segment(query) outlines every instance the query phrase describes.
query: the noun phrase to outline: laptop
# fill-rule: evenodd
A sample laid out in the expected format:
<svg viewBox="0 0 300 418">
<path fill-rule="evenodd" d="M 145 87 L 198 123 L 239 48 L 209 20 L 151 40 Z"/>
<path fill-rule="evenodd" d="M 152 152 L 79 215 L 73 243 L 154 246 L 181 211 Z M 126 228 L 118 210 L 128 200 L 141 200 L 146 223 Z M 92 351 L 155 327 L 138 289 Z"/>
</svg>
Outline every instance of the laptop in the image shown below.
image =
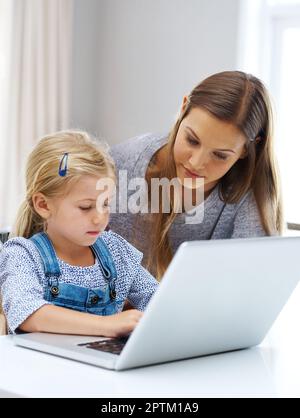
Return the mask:
<svg viewBox="0 0 300 418">
<path fill-rule="evenodd" d="M 268 332 L 298 283 L 300 276 L 299 258 L 300 252 L 300 237 L 268 237 L 262 238 L 184 242 L 178 249 L 158 289 L 152 298 L 143 316 L 130 336 L 116 339 L 39 333 L 20 334 L 13 337 L 16 345 L 114 370 L 122 370 L 144 366 L 247 348 L 260 344 Z"/>
</svg>

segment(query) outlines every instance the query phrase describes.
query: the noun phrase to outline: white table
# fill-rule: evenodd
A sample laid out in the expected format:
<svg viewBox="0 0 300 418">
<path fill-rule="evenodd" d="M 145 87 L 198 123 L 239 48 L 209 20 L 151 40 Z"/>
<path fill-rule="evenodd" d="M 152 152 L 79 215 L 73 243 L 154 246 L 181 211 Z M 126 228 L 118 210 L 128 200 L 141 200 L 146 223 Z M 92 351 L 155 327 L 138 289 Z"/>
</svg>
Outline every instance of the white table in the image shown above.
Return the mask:
<svg viewBox="0 0 300 418">
<path fill-rule="evenodd" d="M 136 397 L 151 396 L 156 397 L 221 396 L 300 396 L 300 331 L 299 327 L 300 309 L 300 288 L 299 285 L 263 343 L 258 347 L 246 350 L 153 366 L 120 372 L 110 371 L 42 353 L 14 346 L 10 336 L 0 337 L 0 396 L 47 397 Z"/>
</svg>

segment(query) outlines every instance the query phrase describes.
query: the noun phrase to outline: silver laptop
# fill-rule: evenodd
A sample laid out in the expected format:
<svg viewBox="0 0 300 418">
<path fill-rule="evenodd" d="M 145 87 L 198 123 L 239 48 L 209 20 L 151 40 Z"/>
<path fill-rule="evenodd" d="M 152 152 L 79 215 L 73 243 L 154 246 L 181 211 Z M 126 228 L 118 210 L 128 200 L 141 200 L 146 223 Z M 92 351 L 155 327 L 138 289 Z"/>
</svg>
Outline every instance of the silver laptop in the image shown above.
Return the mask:
<svg viewBox="0 0 300 418">
<path fill-rule="evenodd" d="M 36 333 L 18 335 L 14 336 L 14 341 L 17 345 L 110 369 L 120 370 L 241 349 L 258 345 L 264 338 L 296 286 L 300 277 L 300 237 L 241 239 L 187 242 L 180 246 L 167 271 L 156 293 L 151 300 L 143 316 L 138 325 L 128 338 L 116 339 Z"/>
</svg>

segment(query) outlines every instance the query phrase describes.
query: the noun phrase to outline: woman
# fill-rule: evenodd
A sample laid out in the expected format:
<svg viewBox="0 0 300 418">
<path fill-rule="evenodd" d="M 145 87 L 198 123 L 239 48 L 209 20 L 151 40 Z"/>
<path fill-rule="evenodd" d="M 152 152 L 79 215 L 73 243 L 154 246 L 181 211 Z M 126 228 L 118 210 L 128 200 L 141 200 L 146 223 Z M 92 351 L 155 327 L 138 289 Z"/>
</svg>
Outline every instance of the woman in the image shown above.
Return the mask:
<svg viewBox="0 0 300 418">
<path fill-rule="evenodd" d="M 201 223 L 191 224 L 185 222 L 186 214 L 178 214 L 175 210 L 176 192 L 170 194 L 171 213 L 163 213 L 161 203 L 159 213 L 148 214 L 121 213 L 120 207 L 111 215 L 110 228 L 122 235 L 144 253 L 145 259 L 144 264 L 157 278 L 161 278 L 178 246 L 183 242 L 189 240 L 237 238 L 279 234 L 282 229 L 282 213 L 278 174 L 273 152 L 272 112 L 268 93 L 262 82 L 255 77 L 238 71 L 217 73 L 206 79 L 194 88 L 188 97 L 184 97 L 180 115 L 168 137 L 149 134 L 129 140 L 112 148 L 112 155 L 119 171 L 127 170 L 128 180 L 141 177 L 146 179 L 151 193 L 151 180 L 155 178 L 179 179 L 182 184 L 187 177 L 192 180 L 193 202 L 201 204 L 196 198 L 195 179 L 204 181 L 204 216 Z"/>
</svg>

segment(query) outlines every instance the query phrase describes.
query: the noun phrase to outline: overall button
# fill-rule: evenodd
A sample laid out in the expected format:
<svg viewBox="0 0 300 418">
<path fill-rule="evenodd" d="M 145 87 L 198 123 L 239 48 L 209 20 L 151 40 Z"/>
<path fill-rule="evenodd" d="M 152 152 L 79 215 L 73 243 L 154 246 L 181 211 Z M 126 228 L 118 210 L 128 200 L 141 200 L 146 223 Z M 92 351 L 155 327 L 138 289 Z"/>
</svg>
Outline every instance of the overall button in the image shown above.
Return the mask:
<svg viewBox="0 0 300 418">
<path fill-rule="evenodd" d="M 98 303 L 99 299 L 100 298 L 96 295 L 92 297 L 91 300 L 91 304 L 95 305 L 96 304 Z"/>
<path fill-rule="evenodd" d="M 110 293 L 111 298 L 114 300 L 116 299 L 116 291 L 115 290 L 111 290 Z"/>
<path fill-rule="evenodd" d="M 51 288 L 51 292 L 53 296 L 57 296 L 59 293 L 59 288 L 56 286 L 52 286 Z"/>
</svg>

